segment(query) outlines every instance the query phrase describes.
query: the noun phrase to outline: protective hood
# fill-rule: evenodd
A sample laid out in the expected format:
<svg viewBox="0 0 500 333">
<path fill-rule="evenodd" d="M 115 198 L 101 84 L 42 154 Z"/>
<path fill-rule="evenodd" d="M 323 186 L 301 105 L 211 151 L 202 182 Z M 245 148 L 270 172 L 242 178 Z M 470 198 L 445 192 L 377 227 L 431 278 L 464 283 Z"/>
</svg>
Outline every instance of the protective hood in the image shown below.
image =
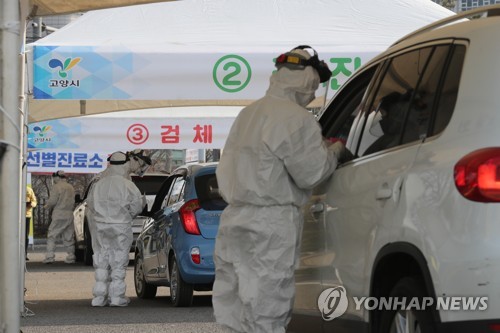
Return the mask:
<svg viewBox="0 0 500 333">
<path fill-rule="evenodd" d="M 319 86 L 320 80 L 319 76 L 315 69 L 309 66 L 302 69 L 298 69 L 294 70 L 286 67 L 282 67 L 277 71 L 273 73 L 270 79 L 270 85 L 266 95 L 287 99 L 292 101 L 304 107 L 310 103 L 314 99 L 315 93 Z"/>
<path fill-rule="evenodd" d="M 108 166 L 106 174 L 110 176 L 113 175 L 119 175 L 127 179 L 131 178 L 129 177 L 130 172 L 130 162 L 127 162 L 127 163 L 119 165 L 110 165 Z"/>
</svg>

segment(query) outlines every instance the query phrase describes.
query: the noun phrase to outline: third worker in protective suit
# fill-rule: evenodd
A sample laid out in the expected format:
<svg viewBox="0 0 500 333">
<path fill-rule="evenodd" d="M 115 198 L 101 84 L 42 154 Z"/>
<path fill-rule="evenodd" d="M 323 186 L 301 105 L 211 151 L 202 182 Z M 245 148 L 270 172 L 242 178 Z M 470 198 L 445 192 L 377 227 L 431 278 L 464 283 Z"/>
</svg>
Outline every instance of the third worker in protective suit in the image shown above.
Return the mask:
<svg viewBox="0 0 500 333">
<path fill-rule="evenodd" d="M 52 179 L 54 184 L 49 198 L 45 206 L 46 209 L 52 210 L 51 221 L 48 230 L 47 239 L 46 254 L 43 263 L 50 264 L 55 261 L 56 240 L 58 236 L 62 236 L 63 244 L 66 249 L 67 254 L 65 259 L 65 263 L 70 264 L 75 263 L 76 257 L 74 253 L 75 249 L 73 214 L 75 193 L 73 186 L 67 181 L 64 171 L 60 170 L 52 175 Z"/>
<path fill-rule="evenodd" d="M 129 257 L 130 248 L 133 242 L 132 221 L 143 209 L 144 200 L 138 188 L 130 179 L 130 156 L 122 152 L 114 152 L 108 159 L 110 164 L 99 180 L 94 184 L 88 196 L 88 206 L 92 218 L 93 228 L 92 241 L 94 254 L 93 263 L 95 270 L 95 284 L 93 290 L 92 306 L 127 306 L 130 300 L 125 296 L 126 290 L 125 278 Z"/>
<path fill-rule="evenodd" d="M 295 293 L 294 271 L 297 260 L 302 221 L 301 207 L 311 195 L 310 190 L 333 173 L 344 148 L 341 142 L 330 145 L 323 139 L 320 127 L 312 114 L 305 108 L 315 97 L 315 93 L 320 83 L 328 81 L 332 74 L 326 64 L 318 59 L 317 52 L 308 46 L 300 46 L 279 56 L 276 61 L 277 71 L 272 74 L 266 95 L 242 110 L 235 120 L 228 137 L 216 173 L 222 196 L 229 204 L 222 214 L 216 242 L 214 256 L 216 275 L 213 290 L 213 303 L 216 320 L 231 332 L 260 333 L 284 333 L 290 318 Z"/>
</svg>

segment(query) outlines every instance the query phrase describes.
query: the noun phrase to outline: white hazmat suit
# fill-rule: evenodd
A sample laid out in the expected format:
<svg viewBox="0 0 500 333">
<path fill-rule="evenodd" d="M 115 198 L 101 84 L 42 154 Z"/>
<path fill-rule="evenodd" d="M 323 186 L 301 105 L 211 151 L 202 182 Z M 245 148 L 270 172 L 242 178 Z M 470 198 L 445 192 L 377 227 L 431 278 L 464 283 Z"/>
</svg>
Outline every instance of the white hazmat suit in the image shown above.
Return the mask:
<svg viewBox="0 0 500 333">
<path fill-rule="evenodd" d="M 129 160 L 128 164 L 129 172 L 126 179 L 132 180 L 131 174 L 142 177 L 150 166 L 151 166 L 152 162 L 150 157 L 145 155 L 144 150 L 137 149 L 132 151 L 128 151 L 125 158 Z M 96 237 L 94 236 L 96 232 L 95 229 L 95 225 L 92 210 L 88 209 L 85 214 L 86 214 L 89 230 L 91 234 L 92 245 L 93 250 L 97 245 L 94 244 Z M 89 197 L 94 185 L 96 182 L 107 174 L 111 169 L 108 168 L 94 176 L 91 182 L 91 187 L 88 195 Z M 143 195 L 143 206 L 147 205 L 146 195 Z M 121 152 L 115 152 L 119 154 L 118 156 L 123 156 Z"/>
<path fill-rule="evenodd" d="M 47 239 L 46 254 L 43 262 L 47 264 L 53 263 L 55 258 L 56 239 L 60 234 L 62 238 L 64 247 L 66 248 L 67 255 L 64 262 L 70 264 L 75 262 L 75 246 L 74 231 L 73 214 L 75 194 L 73 186 L 67 182 L 66 177 L 63 171 L 59 171 L 51 175 L 54 183 L 48 200 L 44 207 L 47 209 L 52 209 L 51 222 L 48 229 Z"/>
<path fill-rule="evenodd" d="M 312 100 L 320 82 L 318 74 L 312 66 L 295 69 L 281 67 L 271 76 L 269 89 L 264 97 L 243 109 L 235 120 L 228 137 L 216 173 L 222 196 L 229 204 L 222 214 L 214 254 L 216 276 L 213 291 L 213 303 L 216 320 L 232 332 L 261 333 L 284 333 L 289 320 L 295 292 L 294 279 L 294 269 L 297 261 L 300 236 L 302 225 L 301 207 L 311 194 L 310 189 L 332 174 L 336 167 L 338 158 L 344 149 L 341 143 L 327 147 L 323 140 L 320 128 L 314 116 L 304 108 Z M 312 56 L 303 50 L 291 50 L 307 59 Z"/>
<path fill-rule="evenodd" d="M 88 208 L 90 209 L 94 226 L 93 239 L 93 263 L 95 270 L 95 284 L 93 290 L 92 306 L 127 306 L 130 300 L 125 296 L 126 288 L 125 279 L 127 266 L 129 261 L 129 253 L 133 240 L 132 221 L 143 209 L 143 198 L 137 186 L 129 180 L 130 168 L 130 163 L 127 155 L 121 152 L 115 152 L 110 157 L 110 164 L 104 174 L 93 186 L 88 197 Z"/>
</svg>

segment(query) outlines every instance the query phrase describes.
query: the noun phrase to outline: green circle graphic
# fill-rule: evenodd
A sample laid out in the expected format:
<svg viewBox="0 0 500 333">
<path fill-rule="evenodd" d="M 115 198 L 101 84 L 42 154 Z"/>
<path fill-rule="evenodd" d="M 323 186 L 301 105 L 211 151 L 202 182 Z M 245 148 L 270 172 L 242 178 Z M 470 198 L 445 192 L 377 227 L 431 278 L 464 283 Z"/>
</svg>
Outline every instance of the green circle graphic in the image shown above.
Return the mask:
<svg viewBox="0 0 500 333">
<path fill-rule="evenodd" d="M 241 91 L 247 86 L 250 81 L 251 77 L 251 69 L 249 63 L 242 57 L 234 54 L 230 54 L 223 57 L 218 60 L 214 66 L 213 71 L 213 79 L 216 85 L 222 90 L 226 92 L 232 93 Z M 234 78 L 237 75 L 241 73 L 241 63 L 245 66 L 248 74 L 246 80 L 242 82 Z M 220 83 L 216 75 L 222 63 L 229 59 L 234 61 L 226 61 L 222 68 L 223 71 L 228 72 L 223 79 Z"/>
</svg>

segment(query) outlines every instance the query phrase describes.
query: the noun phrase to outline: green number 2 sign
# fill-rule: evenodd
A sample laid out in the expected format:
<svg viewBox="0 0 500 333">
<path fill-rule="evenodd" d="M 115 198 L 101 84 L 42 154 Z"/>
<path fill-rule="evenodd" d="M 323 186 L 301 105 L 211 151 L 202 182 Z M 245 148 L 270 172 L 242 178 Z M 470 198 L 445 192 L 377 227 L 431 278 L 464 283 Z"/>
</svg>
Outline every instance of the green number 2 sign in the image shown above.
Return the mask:
<svg viewBox="0 0 500 333">
<path fill-rule="evenodd" d="M 251 78 L 251 69 L 249 64 L 243 57 L 236 55 L 226 55 L 218 60 L 214 66 L 213 71 L 213 78 L 216 85 L 223 91 L 233 93 L 243 90 L 248 84 Z"/>
</svg>

